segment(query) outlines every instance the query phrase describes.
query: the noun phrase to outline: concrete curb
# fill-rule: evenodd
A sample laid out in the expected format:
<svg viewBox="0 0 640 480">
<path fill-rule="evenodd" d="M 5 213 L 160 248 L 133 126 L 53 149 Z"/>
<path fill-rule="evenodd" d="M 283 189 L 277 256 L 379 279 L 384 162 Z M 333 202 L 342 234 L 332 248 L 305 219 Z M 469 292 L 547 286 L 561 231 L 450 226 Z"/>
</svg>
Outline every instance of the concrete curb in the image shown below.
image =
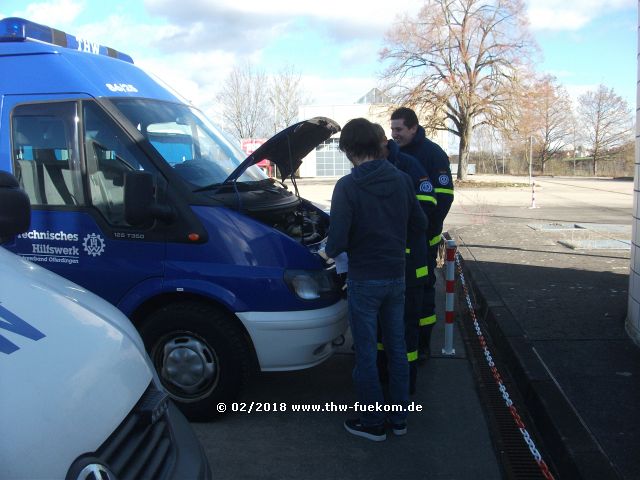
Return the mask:
<svg viewBox="0 0 640 480">
<path fill-rule="evenodd" d="M 529 413 L 542 437 L 545 449 L 552 457 L 551 462 L 556 468 L 561 478 L 578 478 L 587 480 L 622 479 L 621 475 L 613 465 L 552 376 L 537 353 L 535 347 L 482 270 L 479 264 L 471 260 L 462 264 L 467 283 L 475 296 L 476 315 L 499 351 L 524 401 Z M 458 245 L 458 251 L 462 258 L 473 258 L 471 252 L 462 245 Z"/>
</svg>

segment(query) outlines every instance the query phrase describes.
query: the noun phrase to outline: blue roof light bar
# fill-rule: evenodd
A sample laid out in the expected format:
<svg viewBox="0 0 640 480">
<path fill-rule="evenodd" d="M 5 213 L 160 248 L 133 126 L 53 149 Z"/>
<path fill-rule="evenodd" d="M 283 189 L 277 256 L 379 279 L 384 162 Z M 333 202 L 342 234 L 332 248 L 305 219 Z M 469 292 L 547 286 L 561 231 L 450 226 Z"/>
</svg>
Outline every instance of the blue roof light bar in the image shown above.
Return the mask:
<svg viewBox="0 0 640 480">
<path fill-rule="evenodd" d="M 11 17 L 0 20 L 0 42 L 15 42 L 31 40 L 99 55 L 103 55 L 133 63 L 132 58 L 128 55 L 108 47 L 71 35 L 59 30 L 32 22 L 18 17 Z"/>
</svg>

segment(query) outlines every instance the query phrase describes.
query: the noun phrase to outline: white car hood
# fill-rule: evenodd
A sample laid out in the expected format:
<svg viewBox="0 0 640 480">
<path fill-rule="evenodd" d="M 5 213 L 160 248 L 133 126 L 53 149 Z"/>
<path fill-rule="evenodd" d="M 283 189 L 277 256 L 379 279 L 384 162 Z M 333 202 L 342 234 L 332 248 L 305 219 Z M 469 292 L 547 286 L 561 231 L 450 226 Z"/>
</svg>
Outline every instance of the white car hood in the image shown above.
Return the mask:
<svg viewBox="0 0 640 480">
<path fill-rule="evenodd" d="M 102 299 L 55 274 L 0 248 L 0 432 L 0 478 L 64 478 L 70 465 L 80 454 L 96 450 L 123 420 L 140 398 L 153 378 L 153 371 L 138 333 L 122 313 Z"/>
</svg>

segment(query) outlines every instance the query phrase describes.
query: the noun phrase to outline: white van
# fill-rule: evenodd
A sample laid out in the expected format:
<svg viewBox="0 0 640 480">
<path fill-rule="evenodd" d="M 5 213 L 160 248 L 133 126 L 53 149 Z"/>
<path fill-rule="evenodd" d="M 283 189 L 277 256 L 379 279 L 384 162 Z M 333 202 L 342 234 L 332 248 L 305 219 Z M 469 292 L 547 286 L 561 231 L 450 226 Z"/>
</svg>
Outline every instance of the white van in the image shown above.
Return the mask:
<svg viewBox="0 0 640 480">
<path fill-rule="evenodd" d="M 134 479 L 210 479 L 211 472 L 202 448 L 186 420 L 169 399 L 157 377 L 137 331 L 118 309 L 75 284 L 0 247 L 0 478 L 4 480 L 23 479 L 109 480 Z M 0 243 L 29 228 L 29 198 L 18 187 L 18 183 L 12 175 L 0 171 Z"/>
</svg>

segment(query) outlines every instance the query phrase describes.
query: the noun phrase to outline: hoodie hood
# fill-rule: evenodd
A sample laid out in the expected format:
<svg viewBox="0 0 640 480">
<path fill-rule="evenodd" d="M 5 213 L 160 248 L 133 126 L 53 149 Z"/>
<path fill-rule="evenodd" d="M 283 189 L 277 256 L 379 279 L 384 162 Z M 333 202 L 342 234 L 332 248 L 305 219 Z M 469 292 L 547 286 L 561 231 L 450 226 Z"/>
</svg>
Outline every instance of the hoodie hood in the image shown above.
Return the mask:
<svg viewBox="0 0 640 480">
<path fill-rule="evenodd" d="M 270 161 L 277 166 L 282 180 L 290 176 L 300 167 L 303 158 L 321 143 L 336 133 L 340 131 L 340 126 L 334 121 L 325 117 L 314 117 L 314 118 L 297 123 L 286 128 L 275 135 L 257 149 L 250 155 L 230 174 L 225 183 L 232 182 L 242 175 L 247 168 L 265 159 Z"/>
<path fill-rule="evenodd" d="M 394 190 L 397 184 L 393 180 L 397 172 L 394 166 L 389 163 L 386 159 L 380 159 L 366 162 L 352 169 L 352 176 L 355 183 L 361 188 L 369 193 L 379 197 L 389 197 Z"/>
<path fill-rule="evenodd" d="M 388 160 L 394 165 L 397 165 L 400 152 L 400 148 L 398 144 L 393 140 L 389 139 L 387 143 L 387 147 L 389 152 Z"/>
</svg>

